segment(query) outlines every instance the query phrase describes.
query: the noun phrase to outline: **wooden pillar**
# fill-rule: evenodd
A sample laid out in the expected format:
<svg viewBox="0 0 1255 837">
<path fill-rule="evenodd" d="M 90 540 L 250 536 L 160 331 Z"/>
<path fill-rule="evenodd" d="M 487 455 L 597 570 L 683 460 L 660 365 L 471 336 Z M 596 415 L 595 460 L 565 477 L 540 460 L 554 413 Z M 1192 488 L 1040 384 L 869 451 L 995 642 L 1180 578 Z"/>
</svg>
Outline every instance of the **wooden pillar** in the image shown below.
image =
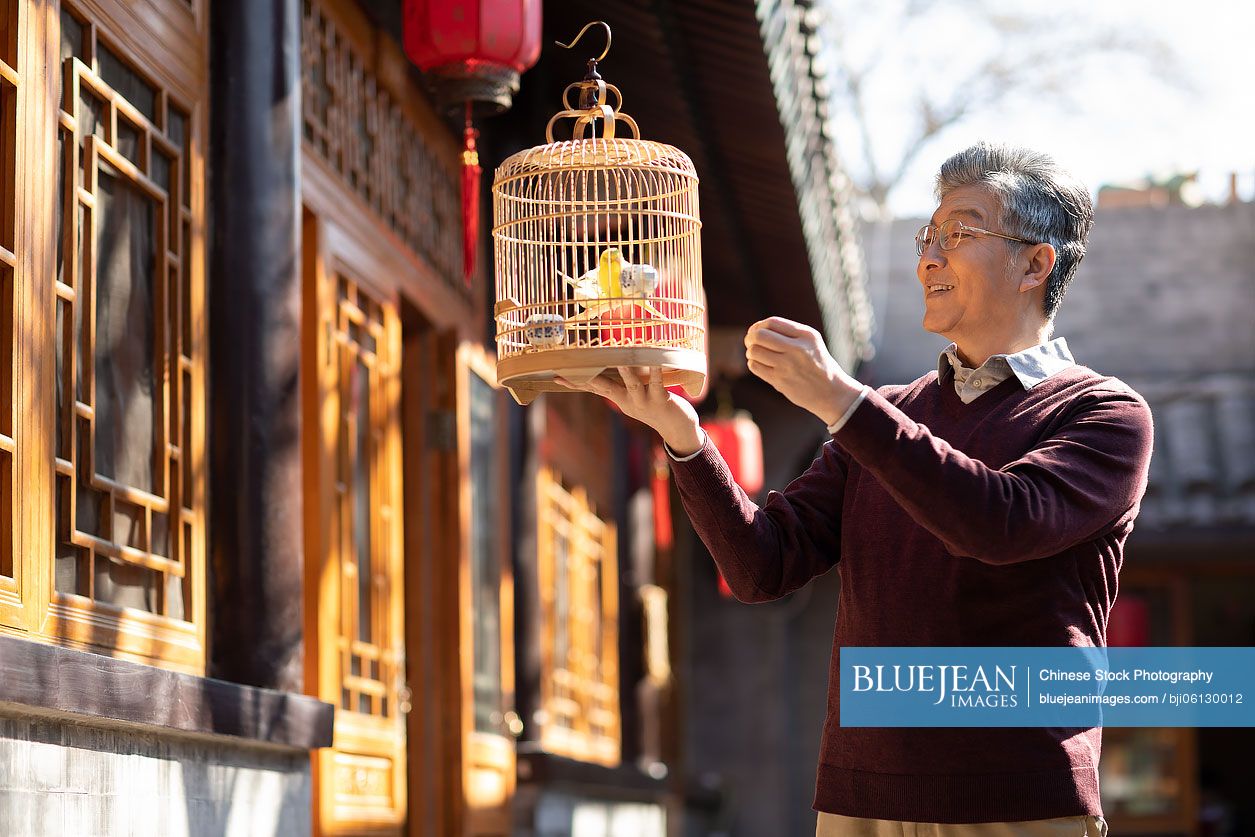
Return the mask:
<svg viewBox="0 0 1255 837">
<path fill-rule="evenodd" d="M 209 155 L 211 246 L 209 285 L 210 613 L 211 634 L 209 674 L 248 685 L 302 691 L 302 514 L 299 373 L 300 345 L 300 16 L 298 0 L 215 0 L 210 4 L 211 98 Z"/>
</svg>

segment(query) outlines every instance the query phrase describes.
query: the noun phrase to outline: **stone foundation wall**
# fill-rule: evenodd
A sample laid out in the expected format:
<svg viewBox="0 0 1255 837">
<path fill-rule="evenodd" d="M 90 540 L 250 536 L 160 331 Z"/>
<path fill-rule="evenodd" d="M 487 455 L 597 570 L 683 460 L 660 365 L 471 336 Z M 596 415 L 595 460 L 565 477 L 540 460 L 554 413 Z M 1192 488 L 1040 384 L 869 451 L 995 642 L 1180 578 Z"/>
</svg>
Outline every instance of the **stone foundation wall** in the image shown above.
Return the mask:
<svg viewBox="0 0 1255 837">
<path fill-rule="evenodd" d="M 102 728 L 59 719 L 0 714 L 0 837 L 116 835 L 159 835 L 163 837 L 269 837 L 273 835 L 307 835 L 311 833 L 312 795 L 309 755 L 303 751 L 237 744 L 231 739 L 168 737 L 147 732 Z"/>
</svg>

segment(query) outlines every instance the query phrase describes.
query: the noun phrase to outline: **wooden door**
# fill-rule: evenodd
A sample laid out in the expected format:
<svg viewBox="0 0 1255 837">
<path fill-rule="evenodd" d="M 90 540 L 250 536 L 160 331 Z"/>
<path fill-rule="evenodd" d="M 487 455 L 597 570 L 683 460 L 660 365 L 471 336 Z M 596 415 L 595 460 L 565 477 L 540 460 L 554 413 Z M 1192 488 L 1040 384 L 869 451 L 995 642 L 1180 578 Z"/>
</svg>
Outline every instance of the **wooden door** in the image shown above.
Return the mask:
<svg viewBox="0 0 1255 837">
<path fill-rule="evenodd" d="M 306 678 L 309 691 L 337 707 L 333 747 L 314 754 L 315 832 L 321 834 L 400 833 L 406 817 L 406 714 L 409 698 L 405 685 L 403 543 L 400 386 L 401 332 L 396 302 L 379 289 L 352 256 L 359 249 L 331 224 L 307 213 L 304 234 L 304 313 L 305 332 L 304 435 L 306 478 Z"/>
<path fill-rule="evenodd" d="M 504 391 L 496 386 L 493 365 L 482 349 L 447 332 L 438 332 L 414 309 L 404 309 L 404 400 L 407 543 L 407 636 L 413 651 L 409 673 L 415 705 L 409 719 L 410 750 L 411 835 L 508 835 L 508 808 L 515 784 L 514 736 L 522 729 L 514 709 L 513 658 L 513 585 L 509 558 L 511 497 L 507 482 L 508 432 Z"/>
<path fill-rule="evenodd" d="M 456 384 L 456 339 L 436 329 L 418 308 L 403 303 L 403 403 L 405 492 L 406 624 L 408 679 L 413 691 L 414 710 L 408 715 L 409 771 L 409 835 L 459 834 L 460 752 L 458 746 L 458 675 L 455 633 L 444 626 L 456 620 L 460 603 L 445 590 L 456 590 L 458 563 L 458 492 L 447 488 L 458 484 L 455 408 Z"/>
</svg>

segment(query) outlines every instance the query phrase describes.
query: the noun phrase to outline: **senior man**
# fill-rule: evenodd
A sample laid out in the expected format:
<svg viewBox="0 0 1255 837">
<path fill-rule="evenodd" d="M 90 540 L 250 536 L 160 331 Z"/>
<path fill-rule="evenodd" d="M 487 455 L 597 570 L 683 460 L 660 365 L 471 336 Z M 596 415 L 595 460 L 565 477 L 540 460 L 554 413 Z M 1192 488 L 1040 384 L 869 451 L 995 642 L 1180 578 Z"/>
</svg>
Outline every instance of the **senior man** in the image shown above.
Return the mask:
<svg viewBox="0 0 1255 837">
<path fill-rule="evenodd" d="M 751 325 L 745 339 L 749 370 L 825 423 L 832 437 L 807 471 L 758 507 L 739 489 L 688 403 L 666 392 L 656 369 L 642 379 L 627 369 L 584 386 L 658 431 L 674 459 L 673 471 L 686 511 L 736 596 L 747 603 L 776 600 L 837 565 L 841 584 L 815 802 L 819 835 L 917 835 L 1003 837 L 1014 835 L 1106 835 L 1098 786 L 1101 728 L 842 728 L 839 719 L 841 646 L 1102 646 L 1127 537 L 1146 487 L 1153 425 L 1146 402 L 1124 383 L 1075 363 L 1063 338 L 1052 339 L 1053 319 L 1083 255 L 1094 216 L 1088 191 L 1049 157 L 1027 149 L 981 143 L 950 157 L 937 175 L 938 209 L 917 235 L 917 274 L 925 301 L 924 328 L 952 339 L 933 370 L 909 384 L 869 389 L 840 367 L 813 328 L 775 317 Z"/>
</svg>

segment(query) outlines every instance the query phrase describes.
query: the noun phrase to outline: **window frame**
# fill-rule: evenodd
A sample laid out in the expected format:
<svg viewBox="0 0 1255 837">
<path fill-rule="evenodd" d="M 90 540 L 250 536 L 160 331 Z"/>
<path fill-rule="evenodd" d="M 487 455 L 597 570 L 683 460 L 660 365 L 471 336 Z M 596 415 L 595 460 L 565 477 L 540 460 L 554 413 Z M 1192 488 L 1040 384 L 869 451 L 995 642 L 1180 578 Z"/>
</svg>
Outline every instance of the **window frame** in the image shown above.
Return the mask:
<svg viewBox="0 0 1255 837">
<path fill-rule="evenodd" d="M 544 751 L 613 768 L 620 763 L 622 750 L 622 697 L 619 679 L 619 617 L 618 532 L 613 518 L 595 509 L 584 486 L 569 482 L 552 463 L 541 463 L 536 477 L 537 575 L 540 598 L 540 744 Z M 590 679 L 577 670 L 572 643 L 567 643 L 566 661 L 555 660 L 557 620 L 555 597 L 557 590 L 554 541 L 558 525 L 570 525 L 576 533 L 564 579 L 572 586 L 571 568 L 580 569 L 594 561 L 600 561 L 601 593 L 598 612 L 601 649 L 597 677 Z M 595 538 L 594 525 L 601 528 L 599 558 L 576 552 L 579 544 Z M 559 704 L 575 703 L 575 707 L 566 713 L 577 725 L 573 728 L 554 722 Z M 577 610 L 568 603 L 566 631 L 568 636 L 579 636 Z M 607 717 L 601 725 L 603 735 L 592 729 L 589 720 L 595 712 Z M 576 697 L 554 694 L 557 680 L 567 681 L 568 690 L 576 693 Z M 559 522 L 562 513 L 554 509 L 557 504 L 567 505 L 566 521 Z M 568 602 L 580 601 L 568 588 Z"/>
<path fill-rule="evenodd" d="M 15 210 L 14 241 L 20 251 L 14 315 L 26 327 L 14 335 L 14 394 L 16 454 L 14 484 L 22 486 L 21 497 L 12 496 L 14 584 L 0 594 L 0 632 L 193 674 L 205 673 L 205 454 L 206 440 L 205 391 L 205 262 L 204 147 L 208 76 L 206 33 L 201 25 L 205 0 L 27 0 L 18 3 L 19 114 L 15 149 L 26 184 Z M 55 205 L 66 198 L 57 191 L 58 168 L 65 164 L 58 151 L 58 135 L 68 126 L 54 93 L 61 87 L 61 10 L 66 7 L 82 24 L 91 50 L 83 55 L 94 64 L 95 43 L 102 43 L 132 71 L 156 89 L 156 118 L 164 129 L 167 102 L 185 115 L 189 161 L 170 179 L 186 180 L 187 204 L 173 213 L 188 232 L 181 264 L 172 268 L 159 248 L 154 257 L 154 289 L 168 281 L 171 269 L 187 289 L 189 339 L 182 347 L 190 356 L 176 374 L 186 374 L 188 444 L 178 454 L 189 475 L 190 511 L 170 509 L 169 532 L 185 544 L 183 619 L 60 594 L 55 587 L 57 462 L 58 412 L 56 393 L 58 300 L 65 297 L 56 279 Z M 154 440 L 155 467 L 166 471 L 169 451 L 158 450 Z M 121 101 L 116 108 L 132 124 L 139 113 Z M 154 335 L 162 335 L 166 309 L 153 321 Z M 154 404 L 163 435 L 170 427 L 163 410 Z M 75 215 L 68 215 L 63 233 L 68 241 L 74 231 Z M 142 132 L 140 154 L 147 166 L 150 145 Z M 145 566 L 136 556 L 127 556 L 124 563 Z M 161 364 L 154 371 L 164 370 L 168 360 L 160 349 Z M 153 155 L 163 146 L 161 138 L 152 142 Z"/>
<path fill-rule="evenodd" d="M 5 89 L 0 98 L 0 107 L 12 108 L 12 116 L 0 110 L 0 209 L 0 365 L 0 474 L 0 626 L 25 627 L 29 625 L 30 579 L 21 554 L 15 486 L 22 484 L 20 443 L 24 435 L 19 404 L 22 398 L 17 373 L 18 343 L 22 290 L 29 260 L 21 228 L 25 212 L 25 190 L 16 189 L 16 171 L 25 171 L 24 155 L 28 141 L 23 127 L 29 124 L 26 77 L 30 62 L 27 38 L 29 4 L 11 0 L 1 0 L 0 9 L 9 43 L 0 44 L 0 85 Z"/>
</svg>

